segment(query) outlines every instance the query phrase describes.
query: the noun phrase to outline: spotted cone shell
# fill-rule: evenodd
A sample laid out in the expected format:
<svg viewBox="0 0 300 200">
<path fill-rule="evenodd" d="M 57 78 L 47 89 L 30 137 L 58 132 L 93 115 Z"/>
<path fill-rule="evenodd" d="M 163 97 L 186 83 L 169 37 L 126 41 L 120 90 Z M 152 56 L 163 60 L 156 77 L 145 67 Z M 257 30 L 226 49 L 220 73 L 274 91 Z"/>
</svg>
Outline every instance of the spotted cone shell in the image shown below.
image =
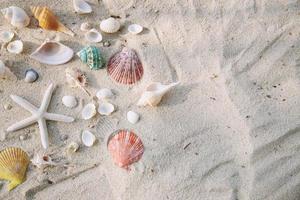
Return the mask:
<svg viewBox="0 0 300 200">
<path fill-rule="evenodd" d="M 143 74 L 143 67 L 141 62 L 136 52 L 132 49 L 125 47 L 121 51 L 113 55 L 109 60 L 107 67 L 108 73 L 113 79 L 119 83 L 129 85 L 134 84 L 140 80 L 142 78 Z"/>
<path fill-rule="evenodd" d="M 110 153 L 115 164 L 122 168 L 126 168 L 133 163 L 138 161 L 142 156 L 144 151 L 144 147 L 142 142 L 141 140 L 134 132 L 126 130 L 120 130 L 111 136 L 111 137 L 108 142 L 108 150 Z"/>
<path fill-rule="evenodd" d="M 11 147 L 5 149 L 0 152 L 0 179 L 2 179 L 10 181 L 8 188 L 10 190 L 14 189 L 17 186 L 23 182 L 24 182 L 27 169 L 28 166 L 30 161 L 28 156 L 26 152 L 19 148 Z"/>
</svg>

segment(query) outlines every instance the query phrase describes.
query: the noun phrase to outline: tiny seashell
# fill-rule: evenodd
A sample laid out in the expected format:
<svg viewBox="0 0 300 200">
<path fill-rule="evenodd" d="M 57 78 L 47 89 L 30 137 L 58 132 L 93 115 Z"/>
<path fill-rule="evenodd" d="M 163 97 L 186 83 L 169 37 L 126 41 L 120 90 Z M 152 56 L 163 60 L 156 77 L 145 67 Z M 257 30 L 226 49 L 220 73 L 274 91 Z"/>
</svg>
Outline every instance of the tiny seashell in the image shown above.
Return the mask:
<svg viewBox="0 0 300 200">
<path fill-rule="evenodd" d="M 139 118 L 139 115 L 136 113 L 132 111 L 128 111 L 127 114 L 127 119 L 130 123 L 134 124 L 138 122 Z"/>
<path fill-rule="evenodd" d="M 144 152 L 144 148 L 143 144 L 141 140 L 133 131 L 123 130 L 118 130 L 118 131 L 114 133 L 109 137 L 108 142 L 108 150 L 110 153 L 115 164 L 122 168 L 128 169 L 128 166 L 135 162 L 139 161 L 142 156 Z"/>
<path fill-rule="evenodd" d="M 23 9 L 15 6 L 10 6 L 10 7 L 2 9 L 1 11 L 5 18 L 14 26 L 18 28 L 22 28 L 28 26 L 30 22 L 30 18 L 29 17 Z"/>
<path fill-rule="evenodd" d="M 78 151 L 80 146 L 79 145 L 77 142 L 71 142 L 67 147 L 66 149 L 67 153 L 74 153 Z"/>
<path fill-rule="evenodd" d="M 30 57 L 42 63 L 52 65 L 58 65 L 63 64 L 69 61 L 73 57 L 74 53 L 72 49 L 66 46 L 59 42 L 46 40 L 46 41 L 31 54 Z"/>
<path fill-rule="evenodd" d="M 0 79 L 11 80 L 16 80 L 17 78 L 11 70 L 7 67 L 5 65 L 1 59 L 0 62 Z"/>
<path fill-rule="evenodd" d="M 86 120 L 90 119 L 95 116 L 97 112 L 96 113 L 96 108 L 95 104 L 91 103 L 88 103 L 87 106 L 86 104 L 82 110 L 81 114 L 82 118 Z"/>
<path fill-rule="evenodd" d="M 100 27 L 100 28 L 103 32 L 108 33 L 113 33 L 117 32 L 120 28 L 120 22 L 114 18 L 111 17 L 109 18 L 102 21 L 101 20 Z"/>
<path fill-rule="evenodd" d="M 99 114 L 108 116 L 109 115 L 113 112 L 114 112 L 115 108 L 114 105 L 108 102 L 103 102 L 99 103 L 99 105 L 98 110 Z"/>
<path fill-rule="evenodd" d="M 80 88 L 81 89 L 90 96 L 90 94 L 88 90 L 86 89 L 87 83 L 88 85 L 86 74 L 81 71 L 78 69 L 67 68 L 65 71 L 66 73 L 66 81 L 70 87 L 76 88 Z"/>
<path fill-rule="evenodd" d="M 107 69 L 108 73 L 113 79 L 119 83 L 124 84 L 134 84 L 139 81 L 142 77 L 144 72 L 142 64 L 136 52 L 129 48 L 125 47 L 121 50 L 123 51 L 118 52 L 111 57 L 107 65 Z"/>
<path fill-rule="evenodd" d="M 33 69 L 29 69 L 25 71 L 25 82 L 31 83 L 36 81 L 39 77 L 38 73 Z"/>
<path fill-rule="evenodd" d="M 16 54 L 20 54 L 23 50 L 23 42 L 20 40 L 16 40 L 12 42 L 10 42 L 7 46 L 7 48 L 8 52 Z"/>
<path fill-rule="evenodd" d="M 135 35 L 141 33 L 143 31 L 143 27 L 141 25 L 137 24 L 132 24 L 128 26 L 128 30 L 130 33 Z"/>
<path fill-rule="evenodd" d="M 92 43 L 97 43 L 102 41 L 102 37 L 101 33 L 99 33 L 96 29 L 92 29 L 90 30 L 86 33 L 85 34 L 85 40 Z"/>
<path fill-rule="evenodd" d="M 82 132 L 81 139 L 82 141 L 85 146 L 89 147 L 93 146 L 96 140 L 96 138 L 94 134 L 87 130 L 85 130 Z"/>
<path fill-rule="evenodd" d="M 101 54 L 99 49 L 97 47 L 93 46 L 87 46 L 77 53 L 77 54 L 82 62 L 88 65 L 90 69 L 95 70 L 97 70 L 104 67 L 105 65 L 105 61 Z"/>
<path fill-rule="evenodd" d="M 9 42 L 13 39 L 14 35 L 14 33 L 10 31 L 1 31 L 0 36 L 0 41 L 4 43 L 8 43 Z"/>
<path fill-rule="evenodd" d="M 73 0 L 73 5 L 75 12 L 77 12 L 79 14 L 87 14 L 92 12 L 92 8 L 91 7 L 86 1 L 82 0 Z"/>
<path fill-rule="evenodd" d="M 54 162 L 50 156 L 49 155 L 35 154 L 32 160 L 31 161 L 33 165 L 40 169 L 43 169 L 49 166 L 56 166 L 59 164 L 55 162 Z"/>
<path fill-rule="evenodd" d="M 92 25 L 88 22 L 85 22 L 81 24 L 80 27 L 81 31 L 85 31 L 83 32 L 88 31 L 92 29 Z"/>
<path fill-rule="evenodd" d="M 109 89 L 108 88 L 104 88 L 99 90 L 98 90 L 96 94 L 96 96 L 99 100 L 108 99 L 112 98 L 114 96 L 113 92 Z"/>
<path fill-rule="evenodd" d="M 0 152 L 0 179 L 4 179 L 5 180 L 10 181 L 8 188 L 9 191 L 13 189 L 25 181 L 26 174 L 27 168 L 30 162 L 29 158 L 26 152 L 19 148 L 11 147 L 5 149 Z"/>
<path fill-rule="evenodd" d="M 63 105 L 64 105 L 69 108 L 73 108 L 77 106 L 77 101 L 76 97 L 72 96 L 64 96 L 62 99 L 62 101 Z"/>
</svg>

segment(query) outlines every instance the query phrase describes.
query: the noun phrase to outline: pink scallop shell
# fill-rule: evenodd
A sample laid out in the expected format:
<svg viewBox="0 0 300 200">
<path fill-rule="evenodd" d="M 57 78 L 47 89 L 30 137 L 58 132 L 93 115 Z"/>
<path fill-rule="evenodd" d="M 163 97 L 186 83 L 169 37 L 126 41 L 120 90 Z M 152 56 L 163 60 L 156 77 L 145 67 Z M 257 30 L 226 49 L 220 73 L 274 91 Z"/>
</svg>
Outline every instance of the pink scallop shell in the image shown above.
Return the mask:
<svg viewBox="0 0 300 200">
<path fill-rule="evenodd" d="M 144 147 L 142 142 L 141 140 L 134 132 L 126 130 L 118 130 L 115 135 L 112 136 L 108 142 L 108 150 L 110 153 L 115 164 L 122 168 L 128 169 L 126 168 L 133 163 L 138 161 L 142 156 L 144 151 Z"/>
<path fill-rule="evenodd" d="M 123 51 L 118 52 L 115 54 L 109 59 L 107 67 L 108 73 L 113 79 L 119 83 L 129 85 L 134 84 L 140 80 L 142 78 L 143 74 L 143 67 L 141 62 L 136 52 L 129 48 L 125 47 L 121 50 Z"/>
</svg>

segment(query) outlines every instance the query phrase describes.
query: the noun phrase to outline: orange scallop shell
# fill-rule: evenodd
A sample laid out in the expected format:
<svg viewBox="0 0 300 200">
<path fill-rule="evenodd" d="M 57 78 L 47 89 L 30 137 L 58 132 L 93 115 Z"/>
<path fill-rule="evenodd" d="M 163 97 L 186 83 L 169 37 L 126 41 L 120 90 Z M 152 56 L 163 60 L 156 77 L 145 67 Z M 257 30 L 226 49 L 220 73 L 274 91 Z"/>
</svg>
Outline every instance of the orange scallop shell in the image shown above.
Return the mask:
<svg viewBox="0 0 300 200">
<path fill-rule="evenodd" d="M 118 131 L 114 133 L 111 137 L 108 142 L 108 150 L 110 153 L 115 164 L 122 168 L 123 168 L 127 169 L 129 165 L 140 160 L 144 152 L 144 148 L 143 144 L 141 140 L 134 132 L 126 130 L 118 130 Z"/>
</svg>

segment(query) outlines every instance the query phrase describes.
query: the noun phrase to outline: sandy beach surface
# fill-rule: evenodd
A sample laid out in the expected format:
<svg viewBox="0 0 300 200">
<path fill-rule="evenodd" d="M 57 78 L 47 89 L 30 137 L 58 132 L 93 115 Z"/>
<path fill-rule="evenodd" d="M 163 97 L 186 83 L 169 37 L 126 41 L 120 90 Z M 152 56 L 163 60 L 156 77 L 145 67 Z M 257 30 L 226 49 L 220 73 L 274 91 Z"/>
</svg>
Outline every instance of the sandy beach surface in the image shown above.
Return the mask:
<svg viewBox="0 0 300 200">
<path fill-rule="evenodd" d="M 18 81 L 0 81 L 0 149 L 11 146 L 21 147 L 31 156 L 43 151 L 40 139 L 39 129 L 36 124 L 11 133 L 6 133 L 6 127 L 31 115 L 8 97 L 15 94 L 23 97 L 38 107 L 45 91 L 50 82 L 56 85 L 48 111 L 72 116 L 76 119 L 73 123 L 47 122 L 49 134 L 50 148 L 46 150 L 54 160 L 67 164 L 40 170 L 30 164 L 26 181 L 10 192 L 7 191 L 7 181 L 0 181 L 0 199 L 11 200 L 33 199 L 70 200 L 208 200 L 300 200 L 300 28 L 299 24 L 300 2 L 295 0 L 254 0 L 244 1 L 236 0 L 210 1 L 190 0 L 146 1 L 130 0 L 116 0 L 90 1 L 94 12 L 85 16 L 74 13 L 72 0 L 1 0 L 1 9 L 13 5 L 23 8 L 31 18 L 31 25 L 22 29 L 15 29 L 0 15 L 0 30 L 14 30 L 24 43 L 24 52 L 19 55 L 9 54 L 4 47 L 0 53 L 0 57 L 17 77 Z M 144 76 L 138 84 L 130 87 L 115 84 L 107 74 L 106 68 L 93 72 L 75 56 L 66 64 L 56 66 L 44 65 L 28 57 L 46 38 L 55 38 L 77 52 L 87 45 L 80 27 L 81 22 L 90 22 L 99 31 L 99 22 L 111 15 L 118 16 L 122 26 L 117 34 L 103 34 L 103 41 L 109 41 L 112 45 L 105 48 L 101 42 L 95 45 L 100 48 L 106 60 L 124 45 L 136 50 L 144 66 Z M 88 89 L 94 93 L 101 88 L 111 88 L 116 95 L 112 102 L 118 110 L 106 118 L 98 115 L 90 120 L 83 120 L 80 116 L 81 104 L 74 109 L 66 108 L 61 100 L 64 95 L 73 95 L 85 104 L 91 100 L 81 90 L 69 87 L 65 82 L 65 68 L 78 68 L 85 72 L 89 80 Z M 120 168 L 114 164 L 107 150 L 107 139 L 113 131 L 124 128 L 134 130 L 144 143 L 145 151 L 141 160 L 130 167 L 130 171 Z M 75 38 L 65 34 L 40 29 L 32 16 L 30 9 L 31 5 L 49 6 L 64 24 L 76 33 Z M 138 107 L 136 104 L 144 88 L 152 81 L 167 83 L 181 81 L 179 85 L 165 95 L 159 107 Z M 83 146 L 80 141 L 81 130 L 91 130 L 99 141 L 91 148 Z M 41 75 L 35 83 L 27 83 L 23 80 L 25 69 L 34 68 Z M 146 28 L 139 36 L 128 33 L 127 28 L 130 23 L 138 23 Z M 130 124 L 126 119 L 126 113 L 130 110 L 138 112 L 142 119 L 136 124 Z M 71 155 L 65 154 L 65 147 L 73 141 L 81 143 L 79 151 Z M 66 134 L 67 140 L 61 138 Z"/>
</svg>

